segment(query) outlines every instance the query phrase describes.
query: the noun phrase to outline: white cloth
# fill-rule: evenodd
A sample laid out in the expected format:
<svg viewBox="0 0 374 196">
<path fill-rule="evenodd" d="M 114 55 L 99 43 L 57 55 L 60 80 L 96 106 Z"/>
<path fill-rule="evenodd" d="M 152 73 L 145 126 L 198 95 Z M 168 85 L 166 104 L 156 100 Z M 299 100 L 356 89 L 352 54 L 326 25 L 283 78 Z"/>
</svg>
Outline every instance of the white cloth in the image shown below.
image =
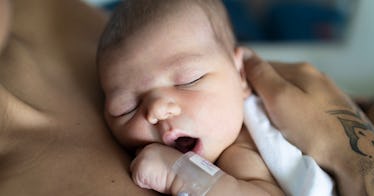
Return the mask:
<svg viewBox="0 0 374 196">
<path fill-rule="evenodd" d="M 334 183 L 330 177 L 324 172 L 310 156 L 303 155 L 300 150 L 288 142 L 277 129 L 272 126 L 263 109 L 263 106 L 261 100 L 255 96 L 250 96 L 245 102 L 245 123 L 261 155 L 272 174 L 287 195 L 296 196 L 322 196 L 335 195 L 334 190 Z"/>
</svg>

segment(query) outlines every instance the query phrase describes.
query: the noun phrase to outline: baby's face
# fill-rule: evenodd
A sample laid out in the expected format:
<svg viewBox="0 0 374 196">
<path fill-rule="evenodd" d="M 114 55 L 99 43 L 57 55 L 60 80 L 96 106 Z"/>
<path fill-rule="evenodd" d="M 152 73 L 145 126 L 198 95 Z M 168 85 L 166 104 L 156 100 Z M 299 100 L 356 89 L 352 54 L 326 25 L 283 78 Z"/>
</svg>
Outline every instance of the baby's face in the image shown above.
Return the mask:
<svg viewBox="0 0 374 196">
<path fill-rule="evenodd" d="M 176 148 L 182 152 L 193 151 L 213 162 L 224 149 L 234 142 L 241 129 L 243 120 L 243 100 L 248 96 L 249 92 L 245 81 L 240 74 L 242 58 L 240 52 L 229 54 L 222 49 L 215 40 L 205 15 L 178 13 L 177 19 L 169 18 L 155 24 L 148 25 L 126 40 L 120 48 L 111 52 L 101 72 L 102 84 L 106 96 L 105 113 L 106 119 L 114 135 L 122 144 L 131 149 L 136 149 L 155 142 L 160 143 Z"/>
</svg>

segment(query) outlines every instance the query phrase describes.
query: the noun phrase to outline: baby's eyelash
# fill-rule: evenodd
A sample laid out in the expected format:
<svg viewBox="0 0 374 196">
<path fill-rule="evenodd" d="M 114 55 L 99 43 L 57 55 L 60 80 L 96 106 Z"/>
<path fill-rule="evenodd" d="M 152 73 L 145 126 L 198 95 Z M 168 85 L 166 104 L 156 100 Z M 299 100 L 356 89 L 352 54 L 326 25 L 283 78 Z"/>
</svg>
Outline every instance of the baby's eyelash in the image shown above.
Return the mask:
<svg viewBox="0 0 374 196">
<path fill-rule="evenodd" d="M 206 76 L 204 75 L 202 75 L 202 76 L 192 81 L 187 83 L 175 85 L 178 86 L 189 86 L 194 84 Z"/>
<path fill-rule="evenodd" d="M 126 111 L 122 114 L 122 116 L 127 115 L 137 110 L 137 109 L 139 105 L 140 104 L 136 104 L 134 107 Z"/>
</svg>

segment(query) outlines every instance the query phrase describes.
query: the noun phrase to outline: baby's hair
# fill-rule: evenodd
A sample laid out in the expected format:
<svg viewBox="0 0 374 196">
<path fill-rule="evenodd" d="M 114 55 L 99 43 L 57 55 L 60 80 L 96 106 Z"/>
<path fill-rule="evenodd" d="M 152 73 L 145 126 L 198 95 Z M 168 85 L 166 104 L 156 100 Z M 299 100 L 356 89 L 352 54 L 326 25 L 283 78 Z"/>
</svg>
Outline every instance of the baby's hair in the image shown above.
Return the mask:
<svg viewBox="0 0 374 196">
<path fill-rule="evenodd" d="M 188 9 L 194 6 L 198 6 L 208 18 L 216 40 L 225 50 L 230 51 L 234 49 L 236 41 L 234 35 L 228 15 L 224 6 L 221 0 L 124 0 L 115 10 L 110 19 L 100 39 L 97 54 L 98 64 L 101 57 L 106 50 L 113 48 L 119 47 L 123 40 L 132 35 L 135 31 L 151 22 L 156 22 L 164 17 L 181 10 Z"/>
</svg>

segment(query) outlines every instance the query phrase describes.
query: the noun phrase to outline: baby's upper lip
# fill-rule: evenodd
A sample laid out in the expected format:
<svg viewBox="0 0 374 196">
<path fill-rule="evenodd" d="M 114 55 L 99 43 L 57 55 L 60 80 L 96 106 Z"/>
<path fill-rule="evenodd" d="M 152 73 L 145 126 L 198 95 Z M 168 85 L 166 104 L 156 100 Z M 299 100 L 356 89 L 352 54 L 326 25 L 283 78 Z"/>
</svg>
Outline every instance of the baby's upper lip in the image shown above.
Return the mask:
<svg viewBox="0 0 374 196">
<path fill-rule="evenodd" d="M 162 137 L 163 143 L 176 149 L 183 153 L 186 153 L 187 151 L 194 150 L 196 146 L 199 142 L 199 139 L 190 135 L 188 131 L 183 130 L 179 129 L 173 129 L 173 130 L 165 132 Z"/>
<path fill-rule="evenodd" d="M 163 143 L 169 146 L 173 146 L 175 145 L 175 141 L 180 137 L 190 137 L 189 135 L 180 129 L 173 129 L 169 131 L 167 131 L 162 135 L 162 139 Z"/>
</svg>

